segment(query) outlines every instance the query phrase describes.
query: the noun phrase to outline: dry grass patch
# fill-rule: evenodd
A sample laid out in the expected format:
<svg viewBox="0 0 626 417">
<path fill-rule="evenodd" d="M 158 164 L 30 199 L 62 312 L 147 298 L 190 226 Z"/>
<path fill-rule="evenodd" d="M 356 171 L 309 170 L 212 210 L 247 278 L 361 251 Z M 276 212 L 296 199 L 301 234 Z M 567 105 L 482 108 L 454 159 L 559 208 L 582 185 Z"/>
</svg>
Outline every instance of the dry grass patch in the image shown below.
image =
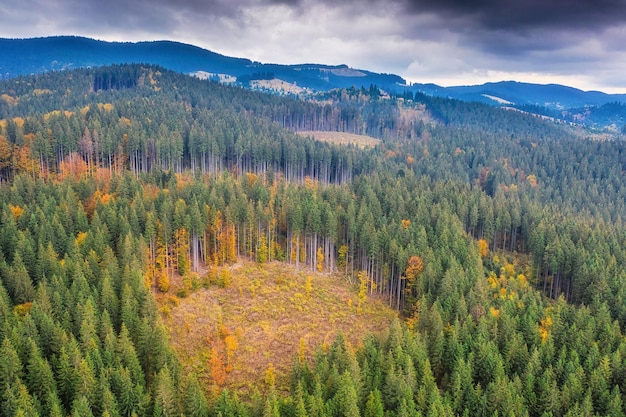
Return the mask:
<svg viewBox="0 0 626 417">
<path fill-rule="evenodd" d="M 356 308 L 357 292 L 343 277 L 297 269 L 281 262 L 262 265 L 247 261 L 231 268 L 231 282 L 227 288 L 212 286 L 208 289 L 201 289 L 178 301 L 178 305 L 169 301 L 169 311 L 163 318 L 170 336 L 170 342 L 186 369 L 196 371 L 209 393 L 215 385 L 215 380 L 221 377 L 216 367 L 222 366 L 224 377 L 222 386 L 237 391 L 245 397 L 256 387 L 263 390 L 266 371 L 271 364 L 275 367 L 277 388 L 286 391 L 291 367 L 298 355 L 301 337 L 304 341 L 305 355 L 310 360 L 316 346 L 332 343 L 337 333 L 341 331 L 349 342 L 357 346 L 367 332 L 378 332 L 386 328 L 397 314 L 378 299 L 368 299 L 359 315 Z M 216 364 L 215 357 L 211 360 L 212 353 L 221 356 L 221 363 Z M 166 302 L 166 297 L 161 297 L 160 303 Z M 307 289 L 307 279 L 311 285 Z"/>
<path fill-rule="evenodd" d="M 342 132 L 314 131 L 302 131 L 297 133 L 298 135 L 306 137 L 309 136 L 319 141 L 343 145 L 351 144 L 363 148 L 370 148 L 375 146 L 381 142 L 379 140 L 369 136 L 355 134 Z"/>
</svg>

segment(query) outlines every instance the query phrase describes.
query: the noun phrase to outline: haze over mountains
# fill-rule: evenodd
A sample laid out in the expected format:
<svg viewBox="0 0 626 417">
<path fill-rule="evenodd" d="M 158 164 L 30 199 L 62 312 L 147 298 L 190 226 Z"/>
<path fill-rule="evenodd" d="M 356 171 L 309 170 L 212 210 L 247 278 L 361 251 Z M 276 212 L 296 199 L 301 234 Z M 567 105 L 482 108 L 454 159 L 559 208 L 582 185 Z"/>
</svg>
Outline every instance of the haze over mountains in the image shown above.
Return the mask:
<svg viewBox="0 0 626 417">
<path fill-rule="evenodd" d="M 507 81 L 471 86 L 444 87 L 434 84 L 409 83 L 400 76 L 392 74 L 382 74 L 341 65 L 306 64 L 288 65 L 260 63 L 243 58 L 228 57 L 211 51 L 183 43 L 168 41 L 138 42 L 107 42 L 82 37 L 60 36 L 54 37 L 23 39 L 0 39 L 0 53 L 4 58 L 0 65 L 0 79 L 59 70 L 107 65 L 119 63 L 141 63 L 156 64 L 175 71 L 228 82 L 234 82 L 247 87 L 260 88 L 290 93 L 327 91 L 335 88 L 364 87 L 377 86 L 385 91 L 396 93 L 410 92 L 469 101 L 477 101 L 493 105 L 512 107 L 569 121 L 596 126 L 608 126 L 621 127 L 626 117 L 626 96 L 622 94 L 608 94 L 597 91 L 585 91 L 557 84 L 544 85 Z"/>
</svg>

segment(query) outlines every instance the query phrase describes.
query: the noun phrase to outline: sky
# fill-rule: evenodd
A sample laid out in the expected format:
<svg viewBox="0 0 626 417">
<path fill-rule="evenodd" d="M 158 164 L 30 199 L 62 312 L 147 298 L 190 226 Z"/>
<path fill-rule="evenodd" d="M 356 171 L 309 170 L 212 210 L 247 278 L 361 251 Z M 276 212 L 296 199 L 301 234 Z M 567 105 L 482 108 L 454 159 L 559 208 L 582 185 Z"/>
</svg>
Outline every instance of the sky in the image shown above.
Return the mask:
<svg viewBox="0 0 626 417">
<path fill-rule="evenodd" d="M 315 0 L 0 0 L 0 37 L 19 38 L 60 35 L 76 35 L 111 41 L 171 40 L 192 44 L 229 56 L 242 57 L 266 63 L 294 64 L 299 63 L 346 64 L 350 67 L 400 75 L 410 82 L 431 83 L 442 85 L 468 85 L 507 80 L 541 83 L 558 83 L 588 90 L 599 90 L 611 93 L 626 93 L 626 0 Z"/>
</svg>

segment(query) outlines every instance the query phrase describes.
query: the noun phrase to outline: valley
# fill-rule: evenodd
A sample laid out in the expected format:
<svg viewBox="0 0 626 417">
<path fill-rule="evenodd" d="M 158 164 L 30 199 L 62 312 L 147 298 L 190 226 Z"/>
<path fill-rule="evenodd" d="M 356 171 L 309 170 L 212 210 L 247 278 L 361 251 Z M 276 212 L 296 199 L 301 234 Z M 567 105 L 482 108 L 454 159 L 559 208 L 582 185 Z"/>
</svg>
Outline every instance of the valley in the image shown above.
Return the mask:
<svg viewBox="0 0 626 417">
<path fill-rule="evenodd" d="M 626 228 L 622 217 L 626 210 L 626 145 L 621 133 L 565 124 L 485 104 L 411 93 L 385 94 L 376 86 L 334 89 L 308 99 L 262 93 L 181 74 L 156 65 L 104 65 L 0 80 L 0 408 L 5 416 L 233 416 L 237 417 L 324 416 L 543 416 L 624 415 L 626 401 Z"/>
</svg>

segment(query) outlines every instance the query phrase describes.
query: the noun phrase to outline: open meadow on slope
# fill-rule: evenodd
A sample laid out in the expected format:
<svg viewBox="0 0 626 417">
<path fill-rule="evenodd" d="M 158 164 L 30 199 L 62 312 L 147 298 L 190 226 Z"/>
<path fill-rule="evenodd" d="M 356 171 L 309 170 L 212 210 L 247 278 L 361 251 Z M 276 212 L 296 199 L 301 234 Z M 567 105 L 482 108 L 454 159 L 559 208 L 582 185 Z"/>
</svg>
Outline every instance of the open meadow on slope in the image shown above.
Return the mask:
<svg viewBox="0 0 626 417">
<path fill-rule="evenodd" d="M 299 354 L 304 354 L 308 360 L 312 359 L 315 350 L 333 343 L 340 331 L 352 345 L 357 346 L 368 332 L 377 333 L 387 328 L 397 314 L 376 297 L 369 297 L 359 306 L 356 284 L 352 284 L 345 278 L 303 269 L 298 270 L 293 265 L 277 262 L 261 265 L 245 260 L 227 268 L 231 276 L 227 285 L 210 285 L 208 289 L 202 288 L 181 299 L 170 296 L 160 296 L 161 309 L 168 311 L 164 318 L 172 346 L 188 371 L 195 370 L 207 388 L 226 387 L 243 395 L 250 394 L 254 387 L 264 387 L 267 370 L 271 367 L 275 369 L 277 389 L 288 390 L 290 369 Z M 216 364 L 213 352 L 221 357 L 220 364 Z M 220 384 L 216 384 L 216 378 L 224 377 Z"/>
<path fill-rule="evenodd" d="M 369 136 L 343 132 L 317 131 L 301 131 L 297 134 L 304 137 L 311 137 L 319 141 L 342 145 L 347 145 L 349 144 L 354 145 L 360 148 L 370 148 L 375 146 L 380 143 L 380 140 Z"/>
</svg>

